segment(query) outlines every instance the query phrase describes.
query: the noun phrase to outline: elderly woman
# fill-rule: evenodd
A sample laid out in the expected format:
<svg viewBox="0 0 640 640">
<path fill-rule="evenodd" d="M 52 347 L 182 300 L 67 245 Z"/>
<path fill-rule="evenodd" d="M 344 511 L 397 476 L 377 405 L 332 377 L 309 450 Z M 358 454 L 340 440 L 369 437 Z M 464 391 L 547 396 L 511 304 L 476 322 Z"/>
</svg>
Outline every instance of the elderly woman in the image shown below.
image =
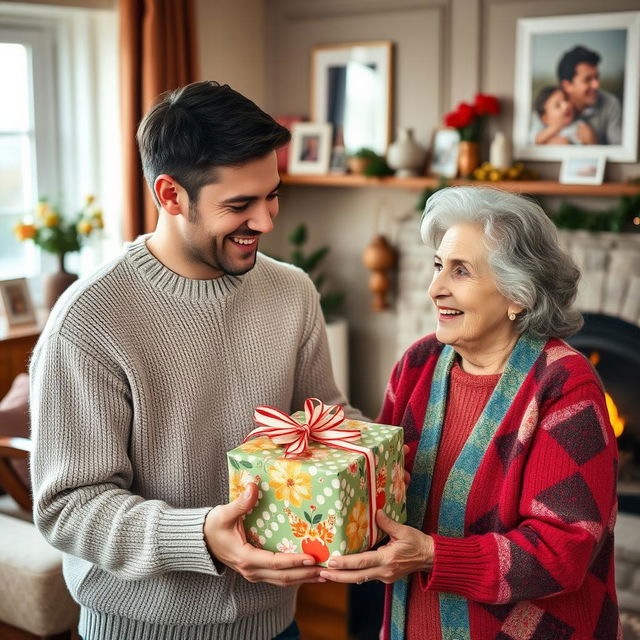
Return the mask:
<svg viewBox="0 0 640 640">
<path fill-rule="evenodd" d="M 562 340 L 582 327 L 581 316 L 572 309 L 580 273 L 558 244 L 556 230 L 541 208 L 527 199 L 498 190 L 465 187 L 440 190 L 428 200 L 421 225 L 422 240 L 437 249 L 429 294 L 437 310 L 437 331 L 412 345 L 393 369 L 379 421 L 404 426 L 412 479 L 408 491 L 408 526 L 397 524 L 379 511 L 376 519 L 391 541 L 374 551 L 332 559 L 321 577 L 340 582 L 377 580 L 394 585 L 387 589 L 383 637 L 393 639 L 552 639 L 621 638 L 614 581 L 613 532 L 616 513 L 617 445 L 608 419 L 602 385 L 586 359 Z"/>
</svg>

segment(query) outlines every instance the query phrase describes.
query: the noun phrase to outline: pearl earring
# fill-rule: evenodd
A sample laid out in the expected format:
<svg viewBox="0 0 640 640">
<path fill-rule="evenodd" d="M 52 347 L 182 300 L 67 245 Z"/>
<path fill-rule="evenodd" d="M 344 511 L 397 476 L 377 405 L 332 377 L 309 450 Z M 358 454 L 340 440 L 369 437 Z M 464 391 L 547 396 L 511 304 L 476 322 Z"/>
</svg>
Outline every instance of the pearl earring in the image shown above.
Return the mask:
<svg viewBox="0 0 640 640">
<path fill-rule="evenodd" d="M 508 315 L 509 319 L 512 321 L 514 321 L 516 318 L 516 314 L 514 312 L 510 312 Z"/>
</svg>

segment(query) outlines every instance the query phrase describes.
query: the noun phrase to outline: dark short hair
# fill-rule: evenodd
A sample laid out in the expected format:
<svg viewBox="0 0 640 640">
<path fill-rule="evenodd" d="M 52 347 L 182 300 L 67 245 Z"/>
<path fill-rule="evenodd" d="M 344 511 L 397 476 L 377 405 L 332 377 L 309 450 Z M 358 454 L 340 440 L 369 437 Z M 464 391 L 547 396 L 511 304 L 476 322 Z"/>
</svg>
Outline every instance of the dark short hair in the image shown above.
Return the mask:
<svg viewBox="0 0 640 640">
<path fill-rule="evenodd" d="M 598 53 L 580 45 L 564 53 L 558 64 L 557 70 L 557 74 L 559 81 L 565 80 L 572 81 L 575 75 L 577 65 L 581 63 L 586 63 L 593 66 L 597 66 L 601 62 L 601 57 Z"/>
<path fill-rule="evenodd" d="M 542 117 L 545 113 L 545 105 L 550 96 L 557 91 L 563 91 L 560 87 L 551 85 L 545 87 L 539 91 L 535 99 L 534 107 L 539 116 Z"/>
<path fill-rule="evenodd" d="M 250 161 L 260 159 L 289 142 L 291 136 L 288 130 L 259 108 L 256 104 L 227 85 L 221 85 L 214 81 L 200 81 L 162 94 L 140 123 L 136 134 L 145 178 L 153 194 L 153 184 L 158 175 L 165 173 L 171 176 L 186 190 L 192 206 L 196 204 L 200 190 L 205 185 L 217 181 L 216 168 L 240 166 Z"/>
</svg>

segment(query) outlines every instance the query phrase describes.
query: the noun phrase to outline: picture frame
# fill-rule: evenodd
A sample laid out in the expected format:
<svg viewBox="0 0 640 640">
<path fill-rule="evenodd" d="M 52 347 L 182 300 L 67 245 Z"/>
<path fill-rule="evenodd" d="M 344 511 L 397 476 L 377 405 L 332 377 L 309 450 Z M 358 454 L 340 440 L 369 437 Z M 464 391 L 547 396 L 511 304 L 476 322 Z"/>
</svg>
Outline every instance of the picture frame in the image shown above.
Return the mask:
<svg viewBox="0 0 640 640">
<path fill-rule="evenodd" d="M 393 99 L 393 43 L 389 41 L 367 41 L 365 42 L 319 45 L 314 47 L 311 54 L 311 90 L 310 105 L 311 119 L 316 122 L 330 122 L 333 127 L 332 147 L 344 147 L 346 155 L 351 155 L 365 147 L 384 157 L 392 135 Z"/>
<path fill-rule="evenodd" d="M 640 94 L 640 11 L 621 12 L 520 19 L 517 24 L 513 133 L 514 155 L 517 159 L 562 161 L 570 145 L 572 156 L 592 157 L 602 154 L 611 162 L 636 162 L 638 146 L 638 102 Z M 559 93 L 553 93 L 554 86 Z"/>
<path fill-rule="evenodd" d="M 0 298 L 9 327 L 28 324 L 35 324 L 37 320 L 34 308 L 28 287 L 26 278 L 13 279 L 0 281 Z"/>
<path fill-rule="evenodd" d="M 460 137 L 458 130 L 451 127 L 444 127 L 436 129 L 434 133 L 431 148 L 429 171 L 433 175 L 449 178 L 456 178 L 458 171 L 458 160 Z"/>
<path fill-rule="evenodd" d="M 331 155 L 332 127 L 330 123 L 309 122 L 293 123 L 288 163 L 288 173 L 292 175 L 311 174 L 327 174 Z"/>
<path fill-rule="evenodd" d="M 565 184 L 597 185 L 602 184 L 603 180 L 606 161 L 606 157 L 602 154 L 596 154 L 592 156 L 587 156 L 570 154 L 565 157 L 562 163 L 559 178 L 559 182 Z"/>
</svg>

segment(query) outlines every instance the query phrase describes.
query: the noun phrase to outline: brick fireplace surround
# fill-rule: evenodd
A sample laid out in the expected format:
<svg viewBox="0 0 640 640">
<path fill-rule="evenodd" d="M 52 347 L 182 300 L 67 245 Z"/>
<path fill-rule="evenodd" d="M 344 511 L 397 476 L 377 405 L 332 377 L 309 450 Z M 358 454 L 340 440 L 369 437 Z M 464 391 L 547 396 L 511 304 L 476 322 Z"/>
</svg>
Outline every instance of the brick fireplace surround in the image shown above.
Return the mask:
<svg viewBox="0 0 640 640">
<path fill-rule="evenodd" d="M 560 241 L 572 256 L 582 273 L 576 305 L 582 312 L 599 313 L 617 318 L 640 327 L 640 234 L 593 233 L 578 231 L 560 231 Z M 419 216 L 414 214 L 399 223 L 397 241 L 399 256 L 397 311 L 398 357 L 412 342 L 435 330 L 435 312 L 426 291 L 433 271 L 433 252 L 421 243 L 419 232 Z M 640 613 L 640 516 L 620 512 L 615 533 L 616 582 L 621 610 Z M 640 391 L 640 371 L 637 371 L 638 387 Z"/>
</svg>

